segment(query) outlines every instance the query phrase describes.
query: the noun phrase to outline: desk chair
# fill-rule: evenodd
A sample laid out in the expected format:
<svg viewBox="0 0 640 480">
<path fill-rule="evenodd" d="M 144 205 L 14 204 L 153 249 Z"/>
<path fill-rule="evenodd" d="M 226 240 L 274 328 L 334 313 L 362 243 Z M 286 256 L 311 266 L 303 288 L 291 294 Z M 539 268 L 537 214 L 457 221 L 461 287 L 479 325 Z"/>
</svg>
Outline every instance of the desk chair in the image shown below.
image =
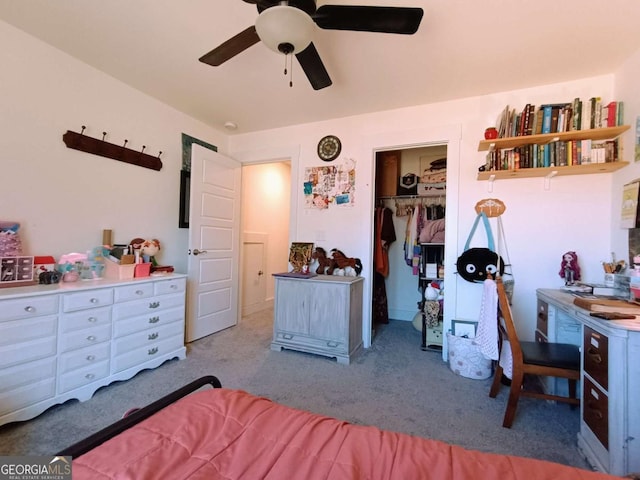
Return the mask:
<svg viewBox="0 0 640 480">
<path fill-rule="evenodd" d="M 526 396 L 563 402 L 573 405 L 579 405 L 579 400 L 576 396 L 577 382 L 580 378 L 580 352 L 577 346 L 569 344 L 530 342 L 523 342 L 519 341 L 513 320 L 509 303 L 501 277 L 497 277 L 496 281 L 498 296 L 499 327 L 500 345 L 503 345 L 504 340 L 508 340 L 511 348 L 513 363 L 513 369 L 509 396 L 502 427 L 510 428 L 514 419 L 518 402 L 520 396 Z M 523 390 L 524 374 L 568 378 L 569 388 L 569 397 Z M 489 396 L 495 398 L 500 388 L 504 369 L 498 363 Z"/>
</svg>

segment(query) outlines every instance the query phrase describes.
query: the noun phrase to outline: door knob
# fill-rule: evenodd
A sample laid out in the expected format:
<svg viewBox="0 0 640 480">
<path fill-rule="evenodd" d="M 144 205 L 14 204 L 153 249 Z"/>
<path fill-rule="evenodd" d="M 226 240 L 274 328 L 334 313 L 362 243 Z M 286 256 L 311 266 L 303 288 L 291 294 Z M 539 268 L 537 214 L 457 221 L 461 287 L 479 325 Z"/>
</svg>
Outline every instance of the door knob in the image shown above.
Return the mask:
<svg viewBox="0 0 640 480">
<path fill-rule="evenodd" d="M 193 255 L 205 254 L 208 253 L 206 250 L 200 250 L 196 248 L 196 249 L 193 250 Z"/>
<path fill-rule="evenodd" d="M 265 273 L 261 270 L 259 271 L 258 272 L 259 277 L 260 276 L 264 274 Z"/>
</svg>

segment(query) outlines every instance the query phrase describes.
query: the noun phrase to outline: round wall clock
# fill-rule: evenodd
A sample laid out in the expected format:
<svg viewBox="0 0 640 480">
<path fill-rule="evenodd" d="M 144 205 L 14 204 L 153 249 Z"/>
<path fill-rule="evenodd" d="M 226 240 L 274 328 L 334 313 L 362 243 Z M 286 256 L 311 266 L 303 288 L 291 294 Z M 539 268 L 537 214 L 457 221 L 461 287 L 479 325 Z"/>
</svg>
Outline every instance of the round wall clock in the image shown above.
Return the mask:
<svg viewBox="0 0 640 480">
<path fill-rule="evenodd" d="M 337 136 L 331 135 L 327 135 L 320 140 L 318 144 L 317 152 L 320 159 L 324 161 L 331 161 L 337 158 L 341 151 L 341 142 Z"/>
</svg>

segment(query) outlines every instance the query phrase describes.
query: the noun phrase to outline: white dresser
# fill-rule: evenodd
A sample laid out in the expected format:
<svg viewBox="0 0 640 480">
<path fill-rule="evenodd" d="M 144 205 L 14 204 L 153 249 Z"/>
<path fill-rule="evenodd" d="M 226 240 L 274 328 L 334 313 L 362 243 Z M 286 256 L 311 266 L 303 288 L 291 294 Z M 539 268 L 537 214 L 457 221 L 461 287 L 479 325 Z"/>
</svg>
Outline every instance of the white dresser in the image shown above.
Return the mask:
<svg viewBox="0 0 640 480">
<path fill-rule="evenodd" d="M 320 275 L 310 278 L 300 278 L 275 276 L 274 334 L 271 349 L 278 351 L 287 348 L 336 358 L 338 362 L 348 364 L 351 358 L 362 345 L 362 300 L 364 279 L 360 277 L 346 277 L 326 275 Z"/>
<path fill-rule="evenodd" d="M 574 305 L 572 295 L 561 290 L 537 289 L 539 320 L 543 318 L 545 307 L 549 318 L 548 333 L 551 341 L 569 341 L 573 344 L 577 338 L 581 346 L 581 416 L 578 446 L 588 460 L 596 469 L 618 476 L 640 471 L 640 337 L 640 320 L 619 320 L 609 321 L 591 317 L 587 311 Z M 579 324 L 582 328 L 576 335 L 569 319 Z M 567 316 L 567 321 L 561 323 L 562 316 Z M 571 333 L 567 335 L 567 327 Z M 552 322 L 554 315 L 556 322 Z"/>
<path fill-rule="evenodd" d="M 104 279 L 100 280 L 0 289 L 0 424 L 33 418 L 51 406 L 74 398 L 84 401 L 90 398 L 97 389 L 114 381 L 128 379 L 143 369 L 154 368 L 173 358 L 185 358 L 186 351 L 184 342 L 186 275 L 174 275 L 117 281 Z"/>
</svg>

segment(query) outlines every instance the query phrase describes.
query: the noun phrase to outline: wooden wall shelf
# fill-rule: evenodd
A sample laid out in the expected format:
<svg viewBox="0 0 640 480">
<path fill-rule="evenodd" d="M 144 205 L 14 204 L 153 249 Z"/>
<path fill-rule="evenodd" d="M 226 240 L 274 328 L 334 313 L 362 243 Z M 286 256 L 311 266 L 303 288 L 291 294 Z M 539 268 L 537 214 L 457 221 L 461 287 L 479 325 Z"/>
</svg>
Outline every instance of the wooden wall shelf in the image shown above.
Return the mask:
<svg viewBox="0 0 640 480">
<path fill-rule="evenodd" d="M 521 178 L 544 177 L 549 177 L 565 175 L 593 174 L 600 173 L 609 173 L 620 169 L 626 166 L 629 162 L 620 161 L 616 162 L 589 164 L 566 166 L 550 167 L 528 168 L 513 170 L 502 170 L 478 172 L 477 180 L 487 180 L 508 179 Z"/>
<path fill-rule="evenodd" d="M 577 140 L 601 140 L 612 139 L 617 137 L 629 129 L 629 124 L 620 126 L 585 130 L 576 130 L 564 132 L 500 138 L 488 140 L 480 140 L 478 147 L 478 151 L 488 151 L 494 149 L 503 149 L 532 144 L 545 144 L 558 140 L 562 141 Z"/>
<path fill-rule="evenodd" d="M 143 153 L 144 145 L 142 151 L 137 151 L 101 140 L 86 136 L 81 133 L 71 131 L 67 131 L 63 136 L 63 140 L 66 146 L 70 148 L 139 166 L 159 171 L 162 167 L 162 162 L 160 159 L 161 152 L 156 157 Z M 127 142 L 125 139 L 125 146 Z"/>
</svg>

